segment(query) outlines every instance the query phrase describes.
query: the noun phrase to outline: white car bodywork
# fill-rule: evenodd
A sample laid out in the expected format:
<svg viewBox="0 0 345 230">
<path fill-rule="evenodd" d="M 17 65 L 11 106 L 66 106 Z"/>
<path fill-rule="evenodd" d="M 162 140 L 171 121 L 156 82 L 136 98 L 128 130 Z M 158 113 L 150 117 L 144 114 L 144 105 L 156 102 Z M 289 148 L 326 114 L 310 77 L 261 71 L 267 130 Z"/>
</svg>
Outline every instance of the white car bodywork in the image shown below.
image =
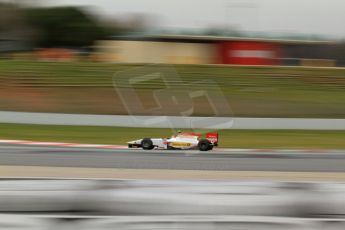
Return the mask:
<svg viewBox="0 0 345 230">
<path fill-rule="evenodd" d="M 198 136 L 175 136 L 177 137 L 165 138 L 149 138 L 151 139 L 154 146 L 158 149 L 197 149 L 198 147 L 199 139 L 198 141 Z M 143 139 L 142 139 L 137 140 L 128 142 L 128 146 L 131 148 L 135 147 L 139 148 L 141 147 L 141 143 Z"/>
<path fill-rule="evenodd" d="M 206 133 L 204 140 L 201 138 L 202 134 L 190 133 L 184 132 L 180 132 L 175 136 L 170 137 L 172 138 L 145 138 L 128 142 L 128 148 L 142 148 L 145 150 L 150 150 L 155 148 L 158 149 L 179 149 L 183 150 L 192 149 L 198 149 L 201 151 L 207 151 L 212 150 L 214 146 L 218 146 L 218 133 Z"/>
</svg>

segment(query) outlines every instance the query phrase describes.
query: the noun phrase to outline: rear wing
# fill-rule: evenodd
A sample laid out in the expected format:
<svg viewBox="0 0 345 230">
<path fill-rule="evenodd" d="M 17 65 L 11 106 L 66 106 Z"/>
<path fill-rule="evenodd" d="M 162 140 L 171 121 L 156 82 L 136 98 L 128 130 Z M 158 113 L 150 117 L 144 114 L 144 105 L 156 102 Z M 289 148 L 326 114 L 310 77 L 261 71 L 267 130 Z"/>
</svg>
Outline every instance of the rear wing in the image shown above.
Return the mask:
<svg viewBox="0 0 345 230">
<path fill-rule="evenodd" d="M 219 137 L 218 133 L 207 133 L 206 135 L 206 139 L 211 142 L 214 146 L 218 146 Z"/>
</svg>

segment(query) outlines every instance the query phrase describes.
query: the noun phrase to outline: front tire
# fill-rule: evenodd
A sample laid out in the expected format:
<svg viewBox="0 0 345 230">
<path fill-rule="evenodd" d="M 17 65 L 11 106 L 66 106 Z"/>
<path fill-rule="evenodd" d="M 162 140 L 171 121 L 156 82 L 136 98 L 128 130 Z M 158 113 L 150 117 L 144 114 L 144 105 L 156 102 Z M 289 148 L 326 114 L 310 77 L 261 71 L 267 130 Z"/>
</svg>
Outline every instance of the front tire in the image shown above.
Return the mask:
<svg viewBox="0 0 345 230">
<path fill-rule="evenodd" d="M 141 141 L 141 145 L 144 150 L 152 150 L 154 147 L 152 140 L 149 138 L 145 138 Z"/>
<path fill-rule="evenodd" d="M 211 143 L 211 142 L 206 139 L 203 139 L 199 141 L 198 146 L 199 150 L 202 151 L 207 151 L 212 149 L 213 147 Z"/>
</svg>

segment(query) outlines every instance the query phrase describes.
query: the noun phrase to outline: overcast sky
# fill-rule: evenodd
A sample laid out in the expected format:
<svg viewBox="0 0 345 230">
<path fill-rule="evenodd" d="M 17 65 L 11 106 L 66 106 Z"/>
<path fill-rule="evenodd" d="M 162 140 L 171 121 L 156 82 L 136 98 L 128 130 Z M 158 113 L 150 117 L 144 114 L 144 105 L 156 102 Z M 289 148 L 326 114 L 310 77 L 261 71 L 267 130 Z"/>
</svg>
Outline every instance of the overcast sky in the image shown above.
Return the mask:
<svg viewBox="0 0 345 230">
<path fill-rule="evenodd" d="M 184 29 L 189 28 L 197 29 L 215 26 L 234 27 L 247 31 L 269 32 L 278 33 L 282 32 L 287 33 L 320 34 L 335 37 L 345 37 L 345 0 L 45 0 L 39 1 L 51 5 L 75 5 L 92 6 L 91 9 L 100 14 L 115 17 L 122 17 L 128 13 L 141 13 L 153 15 L 155 19 L 155 27 L 160 28 L 176 29 L 180 28 Z"/>
</svg>

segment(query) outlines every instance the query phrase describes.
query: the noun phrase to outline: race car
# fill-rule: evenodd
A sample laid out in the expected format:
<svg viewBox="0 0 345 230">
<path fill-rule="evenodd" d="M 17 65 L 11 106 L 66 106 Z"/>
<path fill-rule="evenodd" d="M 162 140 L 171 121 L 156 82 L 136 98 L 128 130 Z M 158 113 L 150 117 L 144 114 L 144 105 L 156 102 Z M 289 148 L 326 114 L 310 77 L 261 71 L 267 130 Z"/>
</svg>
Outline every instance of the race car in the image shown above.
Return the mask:
<svg viewBox="0 0 345 230">
<path fill-rule="evenodd" d="M 159 149 L 176 150 L 181 150 L 198 149 L 201 151 L 207 151 L 212 150 L 214 146 L 218 146 L 218 133 L 206 133 L 205 138 L 201 138 L 202 136 L 201 134 L 182 132 L 180 132 L 170 138 L 145 138 L 128 142 L 128 148 L 141 148 L 145 150 Z"/>
</svg>

